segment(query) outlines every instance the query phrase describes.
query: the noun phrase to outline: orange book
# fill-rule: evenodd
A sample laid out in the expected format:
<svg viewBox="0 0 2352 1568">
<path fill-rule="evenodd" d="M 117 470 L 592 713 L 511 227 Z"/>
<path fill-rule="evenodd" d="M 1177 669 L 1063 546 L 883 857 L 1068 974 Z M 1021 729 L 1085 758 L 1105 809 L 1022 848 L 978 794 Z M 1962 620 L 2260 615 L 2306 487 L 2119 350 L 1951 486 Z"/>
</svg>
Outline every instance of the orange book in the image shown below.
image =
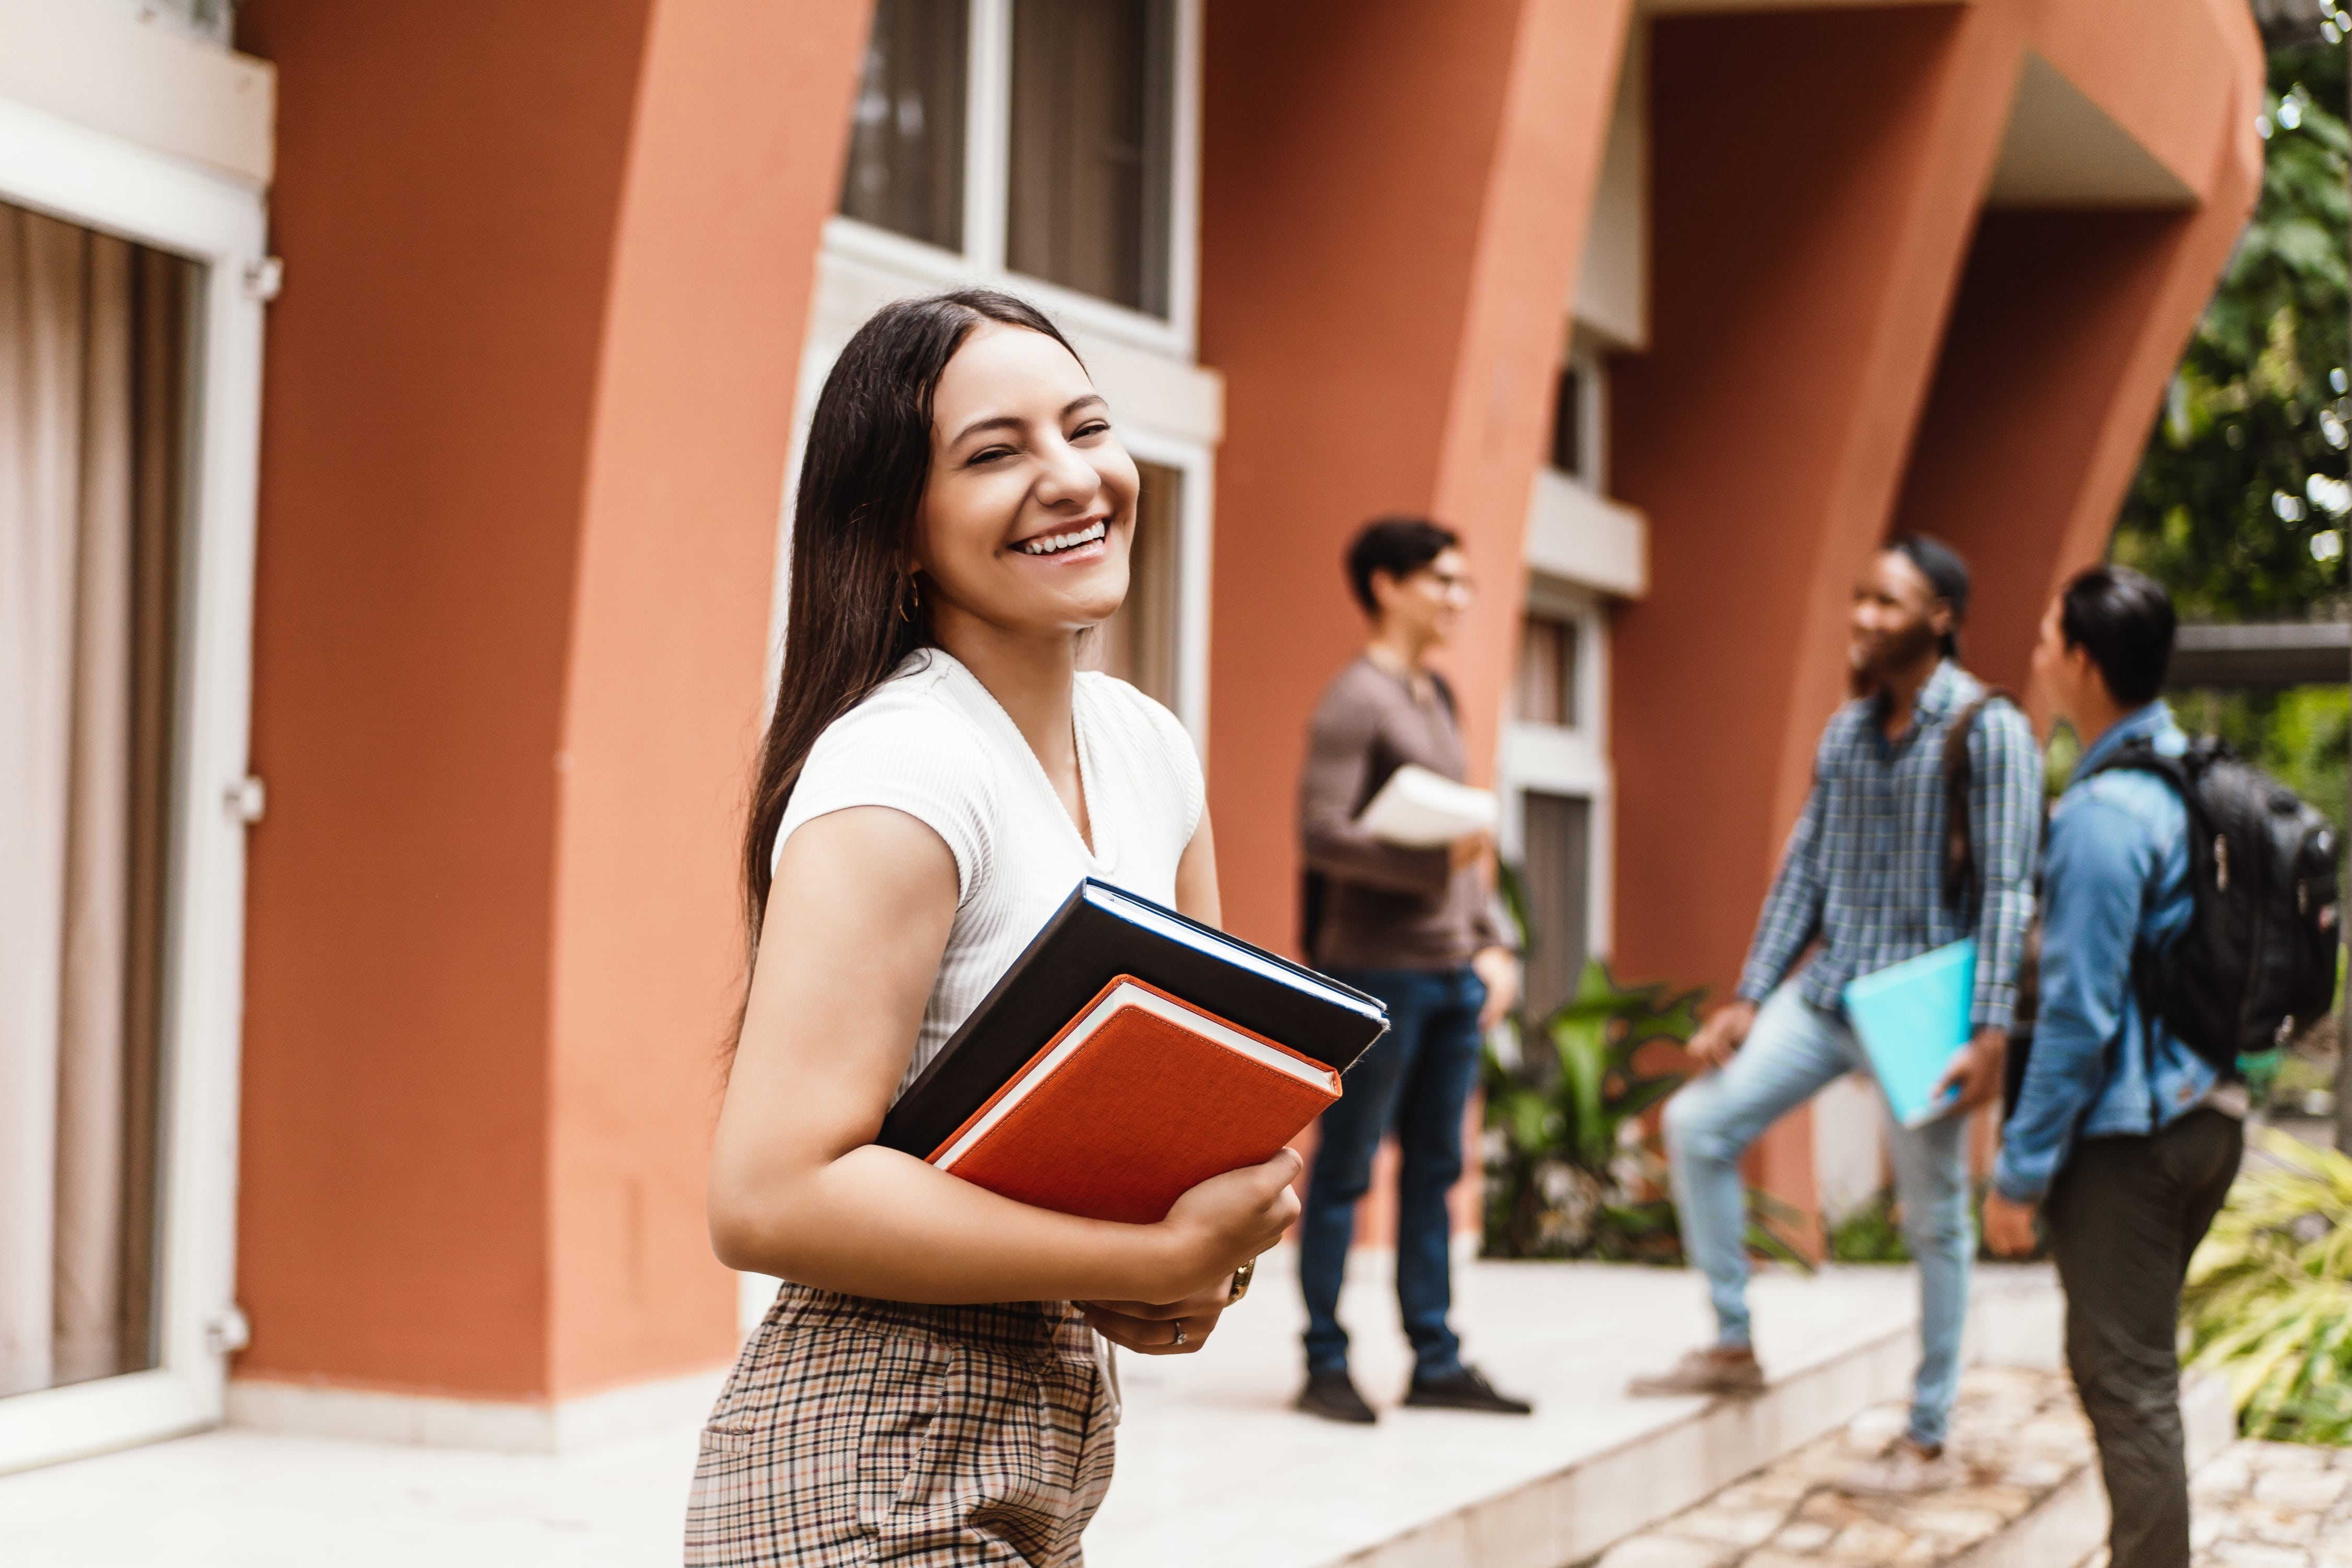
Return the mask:
<svg viewBox="0 0 2352 1568">
<path fill-rule="evenodd" d="M 1269 1159 L 1341 1094 L 1338 1071 L 1124 973 L 1118 976 L 929 1156 L 929 1163 L 994 1192 L 1027 1204 L 1082 1216 L 1138 1224 L 1160 1221 L 1181 1194 L 1202 1180 Z"/>
</svg>

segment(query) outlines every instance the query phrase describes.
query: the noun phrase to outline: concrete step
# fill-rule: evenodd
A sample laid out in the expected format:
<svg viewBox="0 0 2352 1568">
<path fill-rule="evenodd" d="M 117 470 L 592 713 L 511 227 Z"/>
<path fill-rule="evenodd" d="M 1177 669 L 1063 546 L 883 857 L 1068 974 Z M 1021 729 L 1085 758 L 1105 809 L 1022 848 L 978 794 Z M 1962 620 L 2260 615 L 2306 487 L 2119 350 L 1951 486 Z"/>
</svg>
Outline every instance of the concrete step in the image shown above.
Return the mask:
<svg viewBox="0 0 2352 1568">
<path fill-rule="evenodd" d="M 1258 1296 L 1227 1319 L 1209 1353 L 1192 1359 L 1123 1360 L 1129 1404 L 1111 1497 L 1086 1538 L 1091 1568 L 1174 1568 L 1205 1562 L 1270 1568 L 1561 1568 L 1679 1512 L 1906 1393 L 1916 1356 L 1916 1278 L 1908 1268 L 1832 1268 L 1813 1276 L 1768 1270 L 1754 1284 L 1759 1352 L 1772 1380 L 1765 1394 L 1747 1401 L 1633 1400 L 1624 1384 L 1709 1337 L 1702 1282 L 1688 1271 L 1597 1265 L 1474 1263 L 1456 1269 L 1466 1356 L 1504 1389 L 1535 1397 L 1538 1413 L 1527 1419 L 1386 1408 L 1379 1426 L 1350 1429 L 1298 1416 L 1286 1406 L 1299 1382 L 1296 1288 L 1286 1254 L 1265 1265 Z M 2045 1269 L 1984 1269 L 1971 1332 L 1974 1346 L 2055 1362 L 2055 1289 Z M 1358 1383 L 1377 1405 L 1390 1406 L 1408 1371 L 1384 1273 L 1375 1262 L 1351 1280 L 1343 1305 Z"/>
</svg>

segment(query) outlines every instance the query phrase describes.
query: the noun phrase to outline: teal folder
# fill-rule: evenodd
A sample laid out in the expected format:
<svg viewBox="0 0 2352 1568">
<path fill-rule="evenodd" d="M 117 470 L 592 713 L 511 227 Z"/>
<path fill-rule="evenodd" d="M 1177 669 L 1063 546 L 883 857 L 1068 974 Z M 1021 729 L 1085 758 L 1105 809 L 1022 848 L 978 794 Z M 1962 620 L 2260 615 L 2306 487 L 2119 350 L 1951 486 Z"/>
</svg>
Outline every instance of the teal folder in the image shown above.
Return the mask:
<svg viewBox="0 0 2352 1568">
<path fill-rule="evenodd" d="M 1843 991 L 1847 1012 L 1896 1120 L 1906 1128 L 1917 1128 L 1946 1114 L 1957 1099 L 1957 1091 L 1934 1092 L 1958 1051 L 1970 1044 L 1977 944 L 1972 938 L 1932 951 L 1853 981 Z"/>
</svg>

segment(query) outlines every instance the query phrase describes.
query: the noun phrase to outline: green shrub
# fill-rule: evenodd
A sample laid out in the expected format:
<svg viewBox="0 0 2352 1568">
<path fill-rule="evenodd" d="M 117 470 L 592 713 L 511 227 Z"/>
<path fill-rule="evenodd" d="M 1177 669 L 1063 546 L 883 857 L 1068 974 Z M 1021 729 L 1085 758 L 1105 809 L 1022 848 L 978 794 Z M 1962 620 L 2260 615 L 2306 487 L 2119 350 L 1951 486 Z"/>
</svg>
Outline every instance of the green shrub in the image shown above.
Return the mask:
<svg viewBox="0 0 2352 1568">
<path fill-rule="evenodd" d="M 2184 1336 L 2190 1363 L 2227 1373 L 2244 1435 L 2253 1437 L 2340 1445 L 2352 1444 L 2352 1159 L 2333 1151 L 2312 1148 L 2273 1131 L 2257 1130 L 2258 1146 L 2276 1165 L 2247 1172 L 2234 1185 L 2227 1205 L 2192 1261 L 2183 1299 Z"/>
<path fill-rule="evenodd" d="M 1638 1120 L 1684 1082 L 1679 1072 L 1645 1073 L 1635 1066 L 1635 1054 L 1653 1040 L 1686 1041 L 1696 1027 L 1696 992 L 1669 998 L 1664 986 L 1620 987 L 1599 960 L 1585 964 L 1575 995 L 1536 1027 L 1514 1019 L 1520 1047 L 1513 1063 L 1488 1050 L 1485 1063 L 1487 1188 L 1485 1249 L 1489 1256 L 1517 1258 L 1591 1258 L 1670 1261 L 1680 1257 L 1679 1233 L 1671 1201 L 1654 1195 L 1664 1185 L 1664 1163 L 1637 1139 Z"/>
</svg>

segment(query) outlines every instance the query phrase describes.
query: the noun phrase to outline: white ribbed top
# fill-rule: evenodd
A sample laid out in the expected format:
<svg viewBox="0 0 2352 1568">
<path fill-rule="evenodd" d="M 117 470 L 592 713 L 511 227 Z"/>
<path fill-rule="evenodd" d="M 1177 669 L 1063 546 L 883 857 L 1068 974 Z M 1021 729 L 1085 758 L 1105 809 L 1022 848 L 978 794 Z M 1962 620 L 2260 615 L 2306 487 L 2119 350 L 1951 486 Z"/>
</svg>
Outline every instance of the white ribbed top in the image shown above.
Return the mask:
<svg viewBox="0 0 2352 1568">
<path fill-rule="evenodd" d="M 1073 710 L 1081 778 L 1095 845 L 1089 850 L 1028 744 L 1007 713 L 969 669 L 941 649 L 916 653 L 885 683 L 823 732 L 810 752 L 777 835 L 777 854 L 793 831 L 815 817 L 856 805 L 885 805 L 905 812 L 933 828 L 955 857 L 959 881 L 958 909 L 900 1092 L 931 1059 L 1081 879 L 1091 876 L 1172 908 L 1177 865 L 1205 809 L 1205 783 L 1190 737 L 1172 713 L 1124 681 L 1092 671 L 1076 675 Z"/>
</svg>

